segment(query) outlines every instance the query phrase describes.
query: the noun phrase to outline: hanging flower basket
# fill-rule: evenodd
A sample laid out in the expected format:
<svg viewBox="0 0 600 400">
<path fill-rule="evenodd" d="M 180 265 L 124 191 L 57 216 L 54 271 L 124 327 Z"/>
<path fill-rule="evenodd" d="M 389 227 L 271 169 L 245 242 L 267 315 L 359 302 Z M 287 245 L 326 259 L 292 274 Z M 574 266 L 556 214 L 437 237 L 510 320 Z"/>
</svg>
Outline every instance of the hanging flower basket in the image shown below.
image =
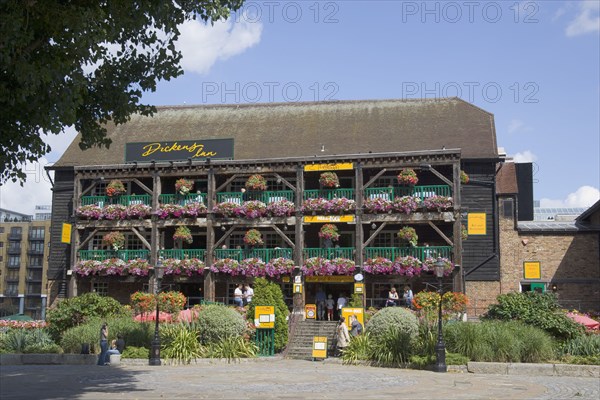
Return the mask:
<svg viewBox="0 0 600 400">
<path fill-rule="evenodd" d="M 177 241 L 178 240 L 183 241 L 189 244 L 190 244 L 194 241 L 193 240 L 190 229 L 188 227 L 184 226 L 178 226 L 173 236 L 173 239 Z"/>
<path fill-rule="evenodd" d="M 333 224 L 326 224 L 321 227 L 321 228 L 318 234 L 318 236 L 322 238 L 327 240 L 328 239 L 332 241 L 336 242 L 339 240 L 340 234 L 339 234 L 337 226 Z"/>
<path fill-rule="evenodd" d="M 110 247 L 114 250 L 117 251 L 124 247 L 126 240 L 124 235 L 120 232 L 111 232 L 105 235 L 104 235 L 102 240 L 103 244 Z"/>
<path fill-rule="evenodd" d="M 418 182 L 418 178 L 416 173 L 413 169 L 409 168 L 406 168 L 401 170 L 401 171 L 398 175 L 398 181 L 400 185 L 415 186 Z"/>
<path fill-rule="evenodd" d="M 190 180 L 188 180 L 184 178 L 181 178 L 176 181 L 175 186 L 175 191 L 181 195 L 186 195 L 190 193 L 193 188 L 194 183 Z"/>
<path fill-rule="evenodd" d="M 113 180 L 111 181 L 110 181 L 106 188 L 106 193 L 108 197 L 112 197 L 121 195 L 125 193 L 125 187 L 123 183 L 119 180 Z"/>
<path fill-rule="evenodd" d="M 468 184 L 469 180 L 470 180 L 468 175 L 462 169 L 460 173 L 460 178 L 461 184 Z"/>
<path fill-rule="evenodd" d="M 339 182 L 339 178 L 335 172 L 324 172 L 320 174 L 319 182 L 323 187 L 330 188 L 336 188 L 340 186 Z"/>
<path fill-rule="evenodd" d="M 244 237 L 244 243 L 250 246 L 260 246 L 264 244 L 261 233 L 257 230 L 256 229 L 252 229 L 247 231 Z"/>
<path fill-rule="evenodd" d="M 263 191 L 267 189 L 267 184 L 266 180 L 262 175 L 256 174 L 255 175 L 251 175 L 248 179 L 245 184 L 246 189 L 254 191 Z"/>
<path fill-rule="evenodd" d="M 418 237 L 416 232 L 414 228 L 406 226 L 405 226 L 401 228 L 397 234 L 398 238 L 402 241 L 409 244 L 414 247 L 415 246 L 416 246 L 418 241 Z"/>
</svg>

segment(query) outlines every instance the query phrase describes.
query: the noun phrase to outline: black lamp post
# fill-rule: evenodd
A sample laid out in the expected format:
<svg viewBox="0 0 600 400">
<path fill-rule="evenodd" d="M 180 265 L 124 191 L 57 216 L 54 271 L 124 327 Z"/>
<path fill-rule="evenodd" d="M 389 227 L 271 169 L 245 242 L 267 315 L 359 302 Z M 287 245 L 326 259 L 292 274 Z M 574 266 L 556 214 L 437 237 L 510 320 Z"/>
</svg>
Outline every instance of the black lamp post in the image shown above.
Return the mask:
<svg viewBox="0 0 600 400">
<path fill-rule="evenodd" d="M 436 363 L 434 367 L 434 372 L 447 372 L 447 369 L 445 353 L 445 345 L 443 337 L 442 320 L 442 297 L 443 293 L 442 284 L 442 279 L 444 274 L 444 270 L 445 264 L 441 258 L 438 258 L 435 264 L 435 273 L 438 280 L 438 291 L 440 299 L 439 303 L 438 318 L 438 338 L 437 343 L 435 347 L 436 357 Z"/>
<path fill-rule="evenodd" d="M 149 361 L 149 365 L 154 366 L 161 366 L 160 350 L 159 321 L 159 295 L 160 291 L 161 281 L 163 277 L 164 270 L 162 262 L 162 258 L 159 258 L 155 267 L 155 272 L 156 288 L 155 292 L 156 298 L 156 313 L 155 328 L 154 337 L 151 343 L 151 352 Z"/>
</svg>

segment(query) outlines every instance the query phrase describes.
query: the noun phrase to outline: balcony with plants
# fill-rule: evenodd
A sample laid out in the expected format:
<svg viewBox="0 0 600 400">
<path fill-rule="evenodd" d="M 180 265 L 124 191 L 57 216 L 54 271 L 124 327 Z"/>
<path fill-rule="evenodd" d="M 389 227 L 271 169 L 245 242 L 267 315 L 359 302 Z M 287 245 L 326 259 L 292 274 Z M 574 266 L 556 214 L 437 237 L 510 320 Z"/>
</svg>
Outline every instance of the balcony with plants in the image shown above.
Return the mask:
<svg viewBox="0 0 600 400">
<path fill-rule="evenodd" d="M 91 276 L 95 275 L 104 276 L 124 276 L 128 275 L 139 276 L 148 276 L 150 268 L 149 259 L 150 254 L 149 250 L 129 250 L 125 249 L 126 239 L 124 234 L 120 232 L 111 232 L 104 235 L 101 243 L 109 249 L 103 250 L 78 250 L 78 256 L 79 260 L 73 268 L 73 272 L 81 276 Z"/>
<path fill-rule="evenodd" d="M 354 261 L 355 249 L 352 247 L 339 247 L 339 243 L 341 235 L 336 224 L 325 224 L 319 228 L 318 236 L 322 243 L 322 247 L 318 248 L 314 248 L 308 247 L 303 249 L 303 255 L 304 263 L 301 267 L 303 274 L 307 276 L 349 275 L 350 275 L 357 269 Z"/>
</svg>

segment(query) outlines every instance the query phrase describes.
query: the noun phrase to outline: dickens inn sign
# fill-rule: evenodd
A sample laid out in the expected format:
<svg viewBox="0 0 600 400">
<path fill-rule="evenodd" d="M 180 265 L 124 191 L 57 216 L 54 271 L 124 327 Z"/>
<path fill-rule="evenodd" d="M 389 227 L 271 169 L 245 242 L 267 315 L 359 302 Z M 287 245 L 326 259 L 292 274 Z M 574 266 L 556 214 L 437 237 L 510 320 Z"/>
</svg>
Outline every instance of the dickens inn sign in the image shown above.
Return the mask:
<svg viewBox="0 0 600 400">
<path fill-rule="evenodd" d="M 184 161 L 190 159 L 197 160 L 201 160 L 209 158 L 218 159 L 233 159 L 234 151 L 234 143 L 233 139 L 209 139 L 207 140 L 146 142 L 130 143 L 126 143 L 125 154 L 125 162 L 178 161 Z"/>
</svg>

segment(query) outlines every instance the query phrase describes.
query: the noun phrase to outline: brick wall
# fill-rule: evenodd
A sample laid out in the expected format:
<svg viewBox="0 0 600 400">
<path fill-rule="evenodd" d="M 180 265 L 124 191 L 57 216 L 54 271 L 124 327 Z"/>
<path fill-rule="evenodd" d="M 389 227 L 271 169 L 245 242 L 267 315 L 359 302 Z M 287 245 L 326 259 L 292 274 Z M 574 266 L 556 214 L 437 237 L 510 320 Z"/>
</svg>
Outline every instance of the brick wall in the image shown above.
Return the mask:
<svg viewBox="0 0 600 400">
<path fill-rule="evenodd" d="M 469 300 L 469 304 L 467 308 L 467 316 L 479 316 L 485 312 L 490 304 L 494 304 L 497 296 L 500 294 L 500 282 L 496 281 L 467 281 L 465 285 L 466 293 Z"/>
</svg>

